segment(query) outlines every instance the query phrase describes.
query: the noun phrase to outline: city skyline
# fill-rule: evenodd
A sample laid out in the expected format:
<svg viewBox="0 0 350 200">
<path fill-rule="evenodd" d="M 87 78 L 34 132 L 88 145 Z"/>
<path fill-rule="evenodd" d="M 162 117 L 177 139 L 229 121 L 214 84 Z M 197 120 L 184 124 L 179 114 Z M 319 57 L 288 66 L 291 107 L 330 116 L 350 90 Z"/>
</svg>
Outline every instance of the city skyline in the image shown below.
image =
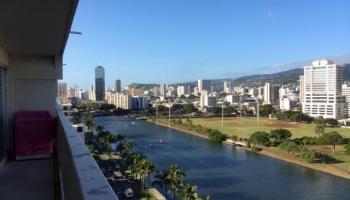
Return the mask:
<svg viewBox="0 0 350 200">
<path fill-rule="evenodd" d="M 186 1 L 167 2 L 154 0 L 137 2 L 105 1 L 103 4 L 85 1 L 79 5 L 72 29 L 77 31 L 81 31 L 83 35 L 70 35 L 64 59 L 64 80 L 70 85 L 76 84 L 87 89 L 93 79 L 93 68 L 98 65 L 103 65 L 108 73 L 106 77 L 106 85 L 113 86 L 114 79 L 121 78 L 124 86 L 132 82 L 149 83 L 153 82 L 164 83 L 170 83 L 194 80 L 201 78 L 209 79 L 234 77 L 256 73 L 279 71 L 283 67 L 282 63 L 290 63 L 302 60 L 310 60 L 323 57 L 350 54 L 348 34 L 350 35 L 349 21 L 350 15 L 346 10 L 350 2 L 346 1 L 293 1 L 293 3 L 276 3 L 276 1 L 263 1 L 241 2 L 221 1 L 220 3 L 208 1 Z M 309 14 L 316 8 L 321 11 L 311 15 Z M 319 48 L 326 42 L 328 48 Z M 157 74 L 156 80 L 151 74 Z M 315 35 L 314 30 L 320 30 Z"/>
</svg>

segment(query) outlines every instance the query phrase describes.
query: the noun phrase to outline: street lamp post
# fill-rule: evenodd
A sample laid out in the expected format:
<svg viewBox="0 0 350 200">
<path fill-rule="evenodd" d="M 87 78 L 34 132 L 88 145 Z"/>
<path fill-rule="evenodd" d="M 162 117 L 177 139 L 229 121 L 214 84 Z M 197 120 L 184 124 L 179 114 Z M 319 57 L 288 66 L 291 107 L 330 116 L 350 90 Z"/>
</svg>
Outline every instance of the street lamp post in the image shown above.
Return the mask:
<svg viewBox="0 0 350 200">
<path fill-rule="evenodd" d="M 224 120 L 223 122 L 224 118 L 224 100 L 222 103 L 222 121 L 221 126 L 223 129 L 224 125 Z"/>
<path fill-rule="evenodd" d="M 259 99 L 260 98 L 256 97 L 257 109 L 257 118 L 258 128 L 260 125 L 260 109 L 259 111 L 260 107 L 259 103 Z"/>
<path fill-rule="evenodd" d="M 171 105 L 169 103 L 169 114 L 168 125 L 170 128 L 171 123 L 170 125 L 171 113 Z"/>
<path fill-rule="evenodd" d="M 158 123 L 158 103 L 156 103 L 156 123 Z"/>
</svg>

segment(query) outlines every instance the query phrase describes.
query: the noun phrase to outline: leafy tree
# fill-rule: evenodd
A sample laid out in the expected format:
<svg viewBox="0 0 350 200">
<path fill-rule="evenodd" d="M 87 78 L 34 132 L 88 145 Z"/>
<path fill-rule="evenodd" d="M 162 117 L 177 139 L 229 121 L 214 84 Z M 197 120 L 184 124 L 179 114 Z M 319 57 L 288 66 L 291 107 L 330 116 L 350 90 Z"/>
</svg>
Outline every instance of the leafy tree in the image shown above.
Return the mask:
<svg viewBox="0 0 350 200">
<path fill-rule="evenodd" d="M 225 113 L 227 114 L 238 113 L 238 111 L 236 107 L 232 106 L 226 106 L 224 110 L 224 114 Z"/>
<path fill-rule="evenodd" d="M 177 114 L 183 114 L 184 112 L 184 110 L 183 105 L 179 104 L 175 104 L 172 106 L 172 110 Z"/>
<path fill-rule="evenodd" d="M 193 127 L 193 123 L 191 119 L 187 118 L 186 119 L 184 123 L 187 128 L 192 128 Z"/>
<path fill-rule="evenodd" d="M 350 143 L 349 143 L 344 146 L 346 153 L 346 154 L 350 155 Z"/>
<path fill-rule="evenodd" d="M 80 110 L 98 110 L 99 108 L 99 104 L 94 102 L 87 102 L 89 103 L 85 103 L 79 104 L 81 105 L 77 108 Z"/>
<path fill-rule="evenodd" d="M 300 158 L 301 158 L 306 161 L 308 162 L 312 162 L 316 159 L 316 155 L 315 151 L 311 150 L 305 146 L 302 146 L 300 150 Z"/>
<path fill-rule="evenodd" d="M 114 112 L 116 115 L 127 115 L 129 112 L 129 110 L 120 108 L 119 107 L 115 109 Z"/>
<path fill-rule="evenodd" d="M 330 127 L 334 127 L 338 126 L 338 121 L 336 119 L 332 118 L 328 118 L 326 119 L 325 120 L 325 124 Z"/>
<path fill-rule="evenodd" d="M 277 147 L 280 149 L 285 151 L 289 153 L 294 153 L 292 154 L 299 152 L 300 148 L 299 145 L 292 141 L 288 140 L 287 140 L 283 142 Z"/>
<path fill-rule="evenodd" d="M 233 141 L 237 141 L 238 140 L 238 136 L 237 135 L 233 135 L 230 137 Z"/>
<path fill-rule="evenodd" d="M 285 111 L 278 114 L 277 117 L 280 120 L 286 120 L 290 121 L 299 122 L 301 121 L 309 123 L 313 121 L 313 118 L 305 114 L 300 111 Z"/>
<path fill-rule="evenodd" d="M 344 139 L 341 135 L 341 134 L 335 131 L 327 133 L 326 133 L 322 135 L 319 139 L 319 144 L 328 145 L 330 145 L 332 148 L 334 154 L 336 146 L 336 145 L 341 144 L 343 144 Z"/>
<path fill-rule="evenodd" d="M 271 138 L 274 138 L 275 141 L 283 141 L 291 137 L 292 135 L 290 131 L 286 129 L 273 129 L 275 130 L 271 130 L 270 133 Z"/>
<path fill-rule="evenodd" d="M 258 131 L 254 133 L 249 137 L 249 140 L 248 140 L 251 145 L 251 146 L 256 147 L 258 145 L 269 146 L 270 142 L 270 138 L 268 133 L 262 131 Z"/>
<path fill-rule="evenodd" d="M 195 112 L 199 111 L 198 110 L 193 104 L 185 104 L 184 106 L 183 104 L 184 113 L 187 114 Z"/>
<path fill-rule="evenodd" d="M 263 116 L 269 116 L 267 115 L 271 114 L 275 112 L 275 110 L 271 104 L 265 104 L 267 105 L 262 105 L 260 108 L 260 115 Z"/>
<path fill-rule="evenodd" d="M 208 129 L 209 135 L 208 133 L 209 137 L 209 140 L 212 142 L 217 143 L 221 143 L 227 139 L 227 135 L 224 134 L 217 130 L 212 129 Z"/>
<path fill-rule="evenodd" d="M 298 138 L 293 139 L 294 142 L 300 145 L 312 145 L 317 144 L 318 140 L 318 138 L 316 137 L 302 136 L 304 137 Z"/>
<path fill-rule="evenodd" d="M 107 111 L 115 109 L 117 107 L 113 104 L 109 104 L 103 103 L 105 104 L 101 104 L 99 108 L 101 110 Z"/>
<path fill-rule="evenodd" d="M 324 133 L 326 122 L 323 118 L 324 117 L 317 117 L 319 118 L 315 119 L 315 123 L 316 125 L 315 129 L 315 133 L 318 134 L 319 137 Z"/>
<path fill-rule="evenodd" d="M 208 112 L 213 114 L 214 115 L 218 115 L 222 113 L 222 108 L 220 107 L 215 107 L 217 106 L 213 107 L 209 107 L 208 109 Z"/>
<path fill-rule="evenodd" d="M 162 105 L 158 105 L 158 110 L 159 112 L 164 111 L 168 111 L 168 108 L 166 106 Z"/>
</svg>

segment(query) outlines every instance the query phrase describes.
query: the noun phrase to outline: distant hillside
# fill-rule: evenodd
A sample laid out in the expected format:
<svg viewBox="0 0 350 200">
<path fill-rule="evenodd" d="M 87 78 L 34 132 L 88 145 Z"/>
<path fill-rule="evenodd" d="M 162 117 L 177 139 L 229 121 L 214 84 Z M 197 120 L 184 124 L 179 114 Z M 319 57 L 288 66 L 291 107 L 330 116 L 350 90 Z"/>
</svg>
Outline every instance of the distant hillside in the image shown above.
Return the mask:
<svg viewBox="0 0 350 200">
<path fill-rule="evenodd" d="M 136 83 L 132 83 L 128 85 L 129 88 L 133 88 L 137 89 L 148 90 L 152 89 L 156 86 L 159 86 L 159 84 L 150 84 Z"/>
<path fill-rule="evenodd" d="M 223 82 L 227 80 L 231 81 L 233 84 L 233 86 L 237 86 L 241 85 L 248 86 L 261 86 L 268 81 L 269 83 L 282 85 L 293 83 L 297 83 L 299 76 L 303 74 L 303 68 L 296 68 L 285 71 L 269 74 L 259 74 L 239 77 L 237 78 L 215 79 L 212 80 L 212 85 L 216 88 L 223 88 Z M 131 88 L 136 88 L 140 89 L 147 90 L 154 88 L 155 86 L 159 86 L 159 84 L 149 84 L 133 83 L 128 86 Z M 343 64 L 343 81 L 350 81 L 350 64 Z M 170 84 L 175 86 L 180 85 L 191 85 L 196 86 L 197 82 L 193 80 L 193 82 L 180 83 Z"/>
<path fill-rule="evenodd" d="M 301 68 L 298 68 L 285 71 L 284 71 L 271 74 L 266 74 L 245 76 L 234 79 L 231 79 L 234 86 L 242 85 L 246 85 L 253 86 L 261 85 L 267 82 L 275 84 L 284 84 L 295 83 L 299 80 L 299 76 L 303 74 L 303 69 Z M 350 64 L 344 64 L 343 69 L 343 80 L 346 81 L 350 80 Z M 215 82 L 221 82 L 222 80 L 217 81 L 213 80 L 215 86 Z"/>
<path fill-rule="evenodd" d="M 248 76 L 244 76 L 232 80 L 234 86 L 241 85 L 257 86 L 267 82 L 275 84 L 283 84 L 294 83 L 298 81 L 299 77 L 299 76 L 303 74 L 303 69 L 301 68 L 295 68 L 297 69 L 293 69 L 276 73 L 270 74 L 260 74 Z"/>
<path fill-rule="evenodd" d="M 267 82 L 274 84 L 280 84 L 278 85 L 294 83 L 298 82 L 299 76 L 303 74 L 303 69 L 301 68 L 295 68 L 293 69 L 292 69 L 275 73 L 267 74 L 259 74 L 244 76 L 236 78 L 216 79 L 212 79 L 212 85 L 216 88 L 222 88 L 223 86 L 224 81 L 228 80 L 232 82 L 234 87 L 235 86 L 243 85 L 246 86 L 260 86 Z M 346 81 L 350 81 L 350 64 L 344 64 L 343 67 L 343 80 Z M 192 84 L 190 85 L 194 85 L 198 84 L 194 81 L 195 82 L 177 83 L 172 85 L 185 85 Z"/>
</svg>

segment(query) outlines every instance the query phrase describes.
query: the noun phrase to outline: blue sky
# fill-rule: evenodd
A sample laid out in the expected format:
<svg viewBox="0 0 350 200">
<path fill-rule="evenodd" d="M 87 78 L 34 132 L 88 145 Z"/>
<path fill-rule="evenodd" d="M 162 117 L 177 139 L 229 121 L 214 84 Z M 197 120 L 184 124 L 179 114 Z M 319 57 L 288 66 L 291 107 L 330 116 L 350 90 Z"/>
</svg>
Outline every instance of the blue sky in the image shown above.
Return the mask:
<svg viewBox="0 0 350 200">
<path fill-rule="evenodd" d="M 83 35 L 70 35 L 64 55 L 64 80 L 70 85 L 75 85 L 87 89 L 89 85 L 94 84 L 94 68 L 98 65 L 104 66 L 106 71 L 106 86 L 112 86 L 115 79 L 121 79 L 123 86 L 132 82 L 147 83 L 171 83 L 195 80 L 201 78 L 226 78 L 258 73 L 265 73 L 284 70 L 276 67 L 282 64 L 326 56 L 339 55 L 350 53 L 350 0 L 344 0 L 247 0 L 96 0 L 80 0 L 73 24 L 72 30 L 81 31 Z"/>
</svg>

